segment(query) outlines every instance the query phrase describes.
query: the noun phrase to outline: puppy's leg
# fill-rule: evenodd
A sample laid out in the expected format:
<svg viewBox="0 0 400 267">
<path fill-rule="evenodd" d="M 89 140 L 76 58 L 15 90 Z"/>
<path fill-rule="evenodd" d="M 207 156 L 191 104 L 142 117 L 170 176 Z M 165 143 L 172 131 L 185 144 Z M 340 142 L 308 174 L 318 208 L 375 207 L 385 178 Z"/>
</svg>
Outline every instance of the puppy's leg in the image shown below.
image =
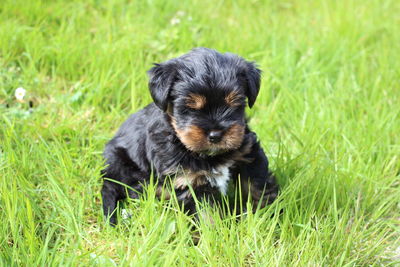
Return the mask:
<svg viewBox="0 0 400 267">
<path fill-rule="evenodd" d="M 184 211 L 193 216 L 195 222 L 199 223 L 201 218 L 205 223 L 212 225 L 214 224 L 213 218 L 207 214 L 204 210 L 198 210 L 195 199 L 196 198 L 198 202 L 207 203 L 212 207 L 218 202 L 220 201 L 221 194 L 218 189 L 212 187 L 208 185 L 203 185 L 193 189 L 192 191 L 188 189 L 182 190 L 175 190 L 179 203 L 183 205 Z M 197 228 L 192 224 L 192 238 L 193 242 L 197 245 L 201 238 L 201 234 Z M 194 199 L 193 192 L 195 196 Z"/>
<path fill-rule="evenodd" d="M 263 150 L 257 141 L 252 147 L 251 152 L 245 157 L 249 159 L 250 163 L 245 163 L 239 167 L 242 196 L 245 202 L 250 194 L 250 196 L 253 202 L 253 210 L 254 212 L 260 204 L 260 208 L 264 207 L 264 206 L 273 202 L 277 196 L 278 192 L 278 186 L 276 182 L 275 178 L 268 168 L 268 161 L 266 156 Z"/>
<path fill-rule="evenodd" d="M 116 225 L 117 221 L 117 217 L 115 213 L 116 206 L 120 196 L 118 193 L 118 189 L 112 182 L 108 181 L 105 180 L 101 191 L 103 206 L 103 213 L 105 217 L 105 218 L 109 218 L 109 221 L 111 225 Z"/>
<path fill-rule="evenodd" d="M 106 218 L 110 217 L 110 224 L 112 225 L 117 223 L 117 218 L 115 210 L 117 206 L 117 202 L 128 197 L 133 198 L 138 198 L 140 193 L 143 191 L 143 185 L 150 174 L 139 171 L 138 167 L 129 157 L 126 151 L 122 148 L 114 148 L 110 146 L 107 149 L 105 154 L 107 159 L 107 167 L 102 171 L 104 179 L 102 190 L 103 208 L 104 215 Z"/>
<path fill-rule="evenodd" d="M 130 179 L 122 179 L 119 181 L 117 180 L 119 183 L 112 181 L 115 179 L 109 180 L 104 180 L 103 186 L 101 192 L 103 204 L 103 211 L 105 218 L 110 218 L 110 225 L 116 225 L 117 221 L 116 211 L 117 203 L 120 200 L 127 198 L 135 199 L 139 198 L 139 194 L 143 193 L 143 186 L 147 183 L 133 183 L 131 182 L 139 180 L 131 177 L 132 178 Z M 126 184 L 126 187 L 118 183 Z M 107 179 L 107 175 L 105 178 Z"/>
<path fill-rule="evenodd" d="M 221 194 L 219 190 L 209 185 L 203 185 L 196 188 L 193 188 L 193 192 L 198 202 L 207 203 L 212 207 L 221 200 Z M 212 223 L 211 217 L 206 216 L 206 214 L 201 211 L 197 210 L 195 199 L 192 194 L 192 192 L 188 189 L 177 193 L 178 200 L 184 205 L 184 210 L 190 215 L 195 215 L 195 219 L 198 220 L 200 216 L 208 220 Z"/>
</svg>

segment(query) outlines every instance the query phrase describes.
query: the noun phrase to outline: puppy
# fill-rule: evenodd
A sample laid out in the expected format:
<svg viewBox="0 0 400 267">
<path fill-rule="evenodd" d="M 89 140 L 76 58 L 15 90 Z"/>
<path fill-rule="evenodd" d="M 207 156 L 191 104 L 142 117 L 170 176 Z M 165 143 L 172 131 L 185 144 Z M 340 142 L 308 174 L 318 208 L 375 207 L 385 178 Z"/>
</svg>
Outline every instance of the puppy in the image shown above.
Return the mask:
<svg viewBox="0 0 400 267">
<path fill-rule="evenodd" d="M 149 70 L 149 89 L 154 102 L 129 117 L 123 124 L 111 141 L 106 145 L 104 153 L 106 166 L 103 171 L 104 183 L 101 191 L 102 195 L 104 215 L 109 219 L 111 224 L 117 224 L 115 211 L 118 201 L 128 197 L 137 199 L 153 174 L 158 184 L 157 195 L 169 198 L 168 190 L 163 190 L 168 177 L 178 199 L 190 214 L 197 213 L 193 193 L 199 201 L 207 201 L 212 205 L 216 203 L 222 194 L 226 194 L 228 182 L 232 180 L 238 184 L 240 180 L 243 199 L 247 200 L 250 193 L 254 208 L 271 203 L 277 196 L 278 188 L 273 175 L 269 172 L 267 159 L 257 139 L 256 134 L 249 129 L 245 117 L 246 100 L 250 109 L 254 104 L 260 88 L 260 71 L 255 65 L 234 54 L 228 53 L 223 54 L 207 48 L 197 48 L 184 55 L 159 64 Z"/>
</svg>

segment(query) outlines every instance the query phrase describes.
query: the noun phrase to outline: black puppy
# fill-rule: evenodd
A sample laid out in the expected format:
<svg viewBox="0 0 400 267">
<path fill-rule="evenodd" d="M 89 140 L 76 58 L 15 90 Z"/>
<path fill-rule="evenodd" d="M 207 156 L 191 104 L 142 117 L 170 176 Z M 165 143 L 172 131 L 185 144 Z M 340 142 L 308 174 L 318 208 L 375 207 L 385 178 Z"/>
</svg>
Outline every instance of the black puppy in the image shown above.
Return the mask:
<svg viewBox="0 0 400 267">
<path fill-rule="evenodd" d="M 244 200 L 250 194 L 255 208 L 258 204 L 262 207 L 276 199 L 278 188 L 275 179 L 268 169 L 268 161 L 257 139 L 256 134 L 249 129 L 245 117 L 246 98 L 250 108 L 254 105 L 260 86 L 260 70 L 252 63 L 230 53 L 223 54 L 207 48 L 197 48 L 182 56 L 154 66 L 148 73 L 150 77 L 149 88 L 154 102 L 131 116 L 121 127 L 115 136 L 106 146 L 104 154 L 107 165 L 102 174 L 105 178 L 102 190 L 104 216 L 110 216 L 110 224 L 116 224 L 115 209 L 118 201 L 127 197 L 137 198 L 153 173 L 158 183 L 157 195 L 161 196 L 166 178 L 169 177 L 179 200 L 184 204 L 184 208 L 192 214 L 196 212 L 194 199 L 189 187 L 191 187 L 198 200 L 209 201 L 213 205 L 219 198 L 221 193 L 225 194 L 229 180 L 240 181 Z M 164 190 L 164 196 L 168 198 L 169 194 Z"/>
</svg>

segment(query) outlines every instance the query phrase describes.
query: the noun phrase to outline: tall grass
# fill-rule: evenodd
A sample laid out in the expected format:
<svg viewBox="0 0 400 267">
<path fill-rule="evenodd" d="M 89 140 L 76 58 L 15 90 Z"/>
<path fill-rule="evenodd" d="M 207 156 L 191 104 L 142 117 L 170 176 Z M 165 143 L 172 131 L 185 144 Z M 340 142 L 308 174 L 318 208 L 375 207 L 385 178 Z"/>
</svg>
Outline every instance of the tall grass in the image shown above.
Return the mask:
<svg viewBox="0 0 400 267">
<path fill-rule="evenodd" d="M 205 265 L 314 266 L 395 265 L 400 260 L 400 185 L 399 180 L 400 160 L 400 59 L 399 2 L 393 0 L 299 1 L 129 1 L 105 0 L 46 1 L 1 0 L 0 9 L 0 265 L 13 266 L 95 265 L 99 266 L 130 265 Z M 101 215 L 100 190 L 103 147 L 126 117 L 151 101 L 147 88 L 146 70 L 155 62 L 163 61 L 199 46 L 234 52 L 258 63 L 263 71 L 262 88 L 254 109 L 249 110 L 251 126 L 258 134 L 282 189 L 280 197 L 272 206 L 237 221 L 233 216 L 220 217 L 207 208 L 216 223 L 211 226 L 206 220 L 195 226 L 200 237 L 198 245 L 193 244 L 193 225 L 190 218 L 183 214 L 175 203 L 156 200 L 151 186 L 141 200 L 124 204 L 131 216 L 114 229 L 106 226 Z M 23 104 L 15 101 L 14 92 L 17 87 L 24 87 L 28 91 Z"/>
</svg>

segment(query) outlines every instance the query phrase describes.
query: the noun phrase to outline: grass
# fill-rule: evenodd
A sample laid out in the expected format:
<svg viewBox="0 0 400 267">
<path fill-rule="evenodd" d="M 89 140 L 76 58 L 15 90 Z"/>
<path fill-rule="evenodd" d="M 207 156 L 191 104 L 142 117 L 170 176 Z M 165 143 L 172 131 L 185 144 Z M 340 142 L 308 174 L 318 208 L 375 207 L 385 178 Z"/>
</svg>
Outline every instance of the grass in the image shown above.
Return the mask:
<svg viewBox="0 0 400 267">
<path fill-rule="evenodd" d="M 399 264 L 400 230 L 400 62 L 399 1 L 392 0 L 305 1 L 157 1 L 77 0 L 73 1 L 1 0 L 0 8 L 0 265 L 9 266 L 102 266 L 203 265 L 314 266 L 387 266 Z M 142 199 L 125 205 L 133 215 L 114 229 L 104 224 L 101 212 L 100 190 L 103 147 L 126 117 L 151 101 L 147 88 L 146 70 L 153 64 L 184 53 L 196 46 L 211 47 L 221 51 L 232 51 L 258 63 L 263 70 L 262 88 L 254 109 L 250 110 L 251 126 L 258 134 L 282 189 L 279 200 L 267 208 L 236 222 L 231 215 L 221 219 L 213 213 L 215 225 L 203 221 L 196 227 L 202 238 L 197 246 L 193 244 L 190 219 L 179 211 L 175 203 L 155 200 L 152 186 Z M 14 92 L 20 86 L 28 91 L 23 104 L 15 101 Z"/>
</svg>

